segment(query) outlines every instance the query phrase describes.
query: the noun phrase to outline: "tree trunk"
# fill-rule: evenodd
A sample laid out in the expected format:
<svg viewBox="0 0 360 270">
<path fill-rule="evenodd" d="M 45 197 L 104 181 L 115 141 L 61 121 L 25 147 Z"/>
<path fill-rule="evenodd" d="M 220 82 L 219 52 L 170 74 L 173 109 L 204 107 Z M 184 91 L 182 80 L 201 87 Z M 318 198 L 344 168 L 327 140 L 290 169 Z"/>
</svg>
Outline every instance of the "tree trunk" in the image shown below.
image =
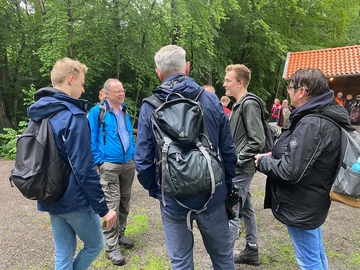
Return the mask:
<svg viewBox="0 0 360 270">
<path fill-rule="evenodd" d="M 6 104 L 5 99 L 4 92 L 5 94 L 5 89 L 9 87 L 10 81 L 8 69 L 8 62 L 6 50 L 5 48 L 0 48 L 0 132 L 2 132 L 3 128 L 6 127 L 11 127 L 11 122 L 9 118 L 9 113 L 7 103 Z M 1 37 L 0 40 L 0 44 L 3 44 L 1 40 Z"/>
<path fill-rule="evenodd" d="M 69 44 L 67 49 L 69 58 L 73 58 L 72 38 L 73 36 L 73 24 L 72 7 L 72 0 L 68 0 L 68 17 L 69 25 L 68 38 Z"/>
</svg>

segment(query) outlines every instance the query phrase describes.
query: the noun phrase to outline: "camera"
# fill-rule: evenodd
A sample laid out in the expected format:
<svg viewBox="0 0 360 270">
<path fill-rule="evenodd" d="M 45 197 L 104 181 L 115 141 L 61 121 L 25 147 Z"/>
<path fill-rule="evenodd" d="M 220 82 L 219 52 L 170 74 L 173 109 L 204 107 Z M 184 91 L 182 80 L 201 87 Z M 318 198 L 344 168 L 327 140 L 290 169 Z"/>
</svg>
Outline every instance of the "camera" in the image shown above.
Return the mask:
<svg viewBox="0 0 360 270">
<path fill-rule="evenodd" d="M 229 220 L 234 219 L 236 216 L 236 214 L 234 210 L 232 209 L 233 207 L 234 206 L 241 201 L 241 198 L 238 193 L 239 188 L 237 188 L 233 186 L 231 194 L 227 195 L 227 196 L 225 200 L 225 204 L 227 215 Z"/>
</svg>

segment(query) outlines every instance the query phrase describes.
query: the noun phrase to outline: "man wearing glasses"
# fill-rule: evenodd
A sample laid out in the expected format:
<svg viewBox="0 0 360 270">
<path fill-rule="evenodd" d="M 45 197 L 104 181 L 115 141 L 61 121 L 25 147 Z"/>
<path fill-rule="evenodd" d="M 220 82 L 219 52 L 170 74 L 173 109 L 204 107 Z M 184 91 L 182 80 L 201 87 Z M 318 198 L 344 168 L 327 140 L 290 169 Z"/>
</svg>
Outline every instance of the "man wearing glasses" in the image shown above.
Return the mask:
<svg viewBox="0 0 360 270">
<path fill-rule="evenodd" d="M 318 68 L 307 68 L 296 71 L 290 78 L 290 83 L 287 88 L 291 101 L 291 105 L 295 108 L 290 115 L 290 125 L 282 129 L 282 133 L 273 148 L 271 155 L 255 155 L 255 164 L 259 171 L 267 175 L 266 193 L 264 207 L 272 209 L 273 216 L 286 226 L 293 245 L 296 261 L 301 269 L 328 269 L 328 262 L 322 238 L 322 226 L 328 214 L 330 206 L 329 190 L 333 181 L 339 161 L 340 139 L 340 129 L 332 121 L 316 116 L 321 115 L 331 119 L 349 131 L 353 130 L 350 124 L 348 113 L 344 107 L 337 104 L 334 100 L 334 92 L 330 89 L 325 75 Z"/>
<path fill-rule="evenodd" d="M 94 156 L 94 160 L 100 174 L 100 182 L 104 191 L 108 207 L 116 211 L 118 218 L 118 222 L 113 228 L 103 231 L 105 242 L 105 248 L 106 256 L 116 265 L 121 265 L 125 264 L 125 259 L 119 250 L 119 246 L 126 248 L 132 248 L 135 244 L 125 236 L 126 222 L 130 207 L 130 199 L 135 170 L 133 158 L 135 145 L 133 138 L 133 133 L 131 120 L 129 115 L 126 111 L 125 98 L 125 90 L 122 83 L 116 79 L 109 79 L 104 83 L 105 98 L 102 105 L 98 104 L 91 109 L 88 116 L 91 132 L 92 151 Z M 105 116 L 102 121 L 100 117 L 101 113 L 105 108 Z"/>
</svg>

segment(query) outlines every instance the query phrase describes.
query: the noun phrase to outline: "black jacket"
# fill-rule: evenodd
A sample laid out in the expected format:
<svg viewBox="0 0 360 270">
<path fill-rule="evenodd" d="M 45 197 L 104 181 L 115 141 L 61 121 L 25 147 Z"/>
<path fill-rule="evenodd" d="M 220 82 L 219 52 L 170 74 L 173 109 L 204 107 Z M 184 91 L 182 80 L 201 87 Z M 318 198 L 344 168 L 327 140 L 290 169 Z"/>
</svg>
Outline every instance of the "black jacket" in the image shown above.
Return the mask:
<svg viewBox="0 0 360 270">
<path fill-rule="evenodd" d="M 328 120 L 314 116 L 306 116 L 310 114 L 322 114 L 334 120 L 348 130 L 353 130 L 350 124 L 348 114 L 344 107 L 338 105 L 333 99 L 333 91 L 330 90 L 294 110 L 290 116 L 290 126 L 284 129 L 278 140 L 275 144 L 272 153 L 272 157 L 264 156 L 259 159 L 258 170 L 268 175 L 265 200 L 265 208 L 271 208 L 276 219 L 284 224 L 299 227 L 303 229 L 315 229 L 323 224 L 327 216 L 330 205 L 330 199 L 327 191 L 319 179 L 326 183 L 330 186 L 334 178 L 336 167 L 339 161 L 340 131 L 338 127 Z"/>
</svg>

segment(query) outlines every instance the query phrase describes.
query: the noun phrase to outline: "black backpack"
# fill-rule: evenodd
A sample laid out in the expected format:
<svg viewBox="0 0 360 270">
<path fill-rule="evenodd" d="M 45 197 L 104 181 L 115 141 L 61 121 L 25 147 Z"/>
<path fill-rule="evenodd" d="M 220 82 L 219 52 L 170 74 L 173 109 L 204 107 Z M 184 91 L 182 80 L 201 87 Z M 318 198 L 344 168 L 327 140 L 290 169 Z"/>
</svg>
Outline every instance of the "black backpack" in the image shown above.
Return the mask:
<svg viewBox="0 0 360 270">
<path fill-rule="evenodd" d="M 211 199 L 216 187 L 222 184 L 223 170 L 222 163 L 218 155 L 214 150 L 208 137 L 207 132 L 203 118 L 203 111 L 200 105 L 197 101 L 204 89 L 202 87 L 199 94 L 194 100 L 183 97 L 180 93 L 170 93 L 167 97 L 165 102 L 162 102 L 153 95 L 142 100 L 153 105 L 155 109 L 152 113 L 151 119 L 153 131 L 158 148 L 159 158 L 156 162 L 162 193 L 172 197 L 182 206 L 190 210 L 189 213 L 194 212 L 199 213 L 205 210 L 208 203 Z M 211 192 L 210 198 L 201 209 L 193 209 L 179 202 L 176 198 L 182 198 L 192 196 L 207 192 Z M 163 197 L 163 204 L 165 205 L 164 195 Z M 169 99 L 176 96 L 176 99 Z"/>
<path fill-rule="evenodd" d="M 71 169 L 70 165 L 61 157 L 57 148 L 50 122 L 50 119 L 54 114 L 38 122 L 31 121 L 25 131 L 21 134 L 17 140 L 16 147 L 17 151 L 15 165 L 11 172 L 10 179 L 10 184 L 14 183 L 15 185 L 26 198 L 33 200 L 38 200 L 50 203 L 55 202 L 61 198 L 65 192 L 68 185 Z"/>
<path fill-rule="evenodd" d="M 276 138 L 276 132 L 274 128 L 272 128 L 266 120 L 265 116 L 264 107 L 261 99 L 255 95 L 251 93 L 248 93 L 245 97 L 240 106 L 240 114 L 244 117 L 242 111 L 242 107 L 244 103 L 248 100 L 253 100 L 257 101 L 260 107 L 261 111 L 261 118 L 265 134 L 265 146 L 263 150 L 261 151 L 262 153 L 271 152 Z M 244 118 L 243 120 L 244 123 Z"/>
</svg>

